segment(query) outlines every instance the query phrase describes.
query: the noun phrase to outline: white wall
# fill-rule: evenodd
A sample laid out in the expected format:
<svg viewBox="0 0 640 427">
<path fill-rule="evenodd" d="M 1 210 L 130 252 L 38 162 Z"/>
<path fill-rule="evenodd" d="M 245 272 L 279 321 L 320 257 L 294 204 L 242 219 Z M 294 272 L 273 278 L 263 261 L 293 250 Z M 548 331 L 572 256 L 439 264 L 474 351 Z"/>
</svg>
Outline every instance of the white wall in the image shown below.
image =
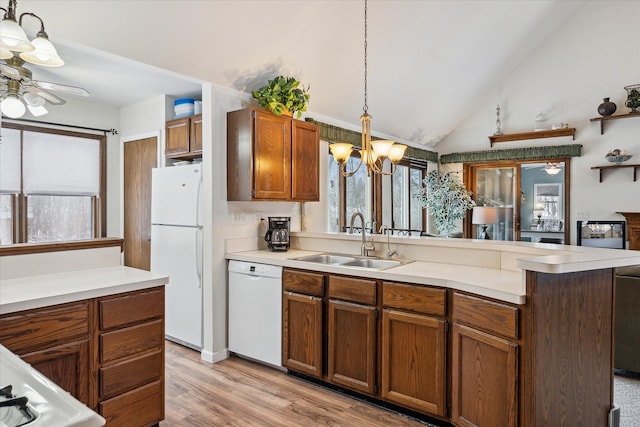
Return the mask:
<svg viewBox="0 0 640 427">
<path fill-rule="evenodd" d="M 487 137 L 495 131 L 496 105 L 500 104 L 502 111 L 502 128 L 504 133 L 532 131 L 534 118 L 538 112 L 544 112 L 549 124 L 565 122 L 576 129 L 576 141 L 569 138 L 544 139 L 495 144 L 494 149 L 547 145 L 582 144 L 582 156 L 571 159 L 571 210 L 570 215 L 571 241 L 575 244 L 575 223 L 578 211 L 585 212 L 590 219 L 624 219 L 615 211 L 640 211 L 640 180 L 633 183 L 633 168 L 605 171 L 602 184 L 596 170 L 590 170 L 592 166 L 609 164 L 604 158 L 606 153 L 615 148 L 625 149 L 635 156 L 628 163 L 640 163 L 640 117 L 611 121 L 605 124 L 605 133 L 601 136 L 599 123 L 588 122 L 590 118 L 598 117 L 597 108 L 604 97 L 610 97 L 618 106 L 616 114 L 628 113 L 629 109 L 623 105 L 627 95 L 624 86 L 640 82 L 640 2 L 613 1 L 609 2 L 588 2 L 536 51 L 514 70 L 499 86 L 490 88 L 484 102 L 480 104 L 476 114 L 469 118 L 436 147 L 439 154 L 491 149 Z"/>
</svg>

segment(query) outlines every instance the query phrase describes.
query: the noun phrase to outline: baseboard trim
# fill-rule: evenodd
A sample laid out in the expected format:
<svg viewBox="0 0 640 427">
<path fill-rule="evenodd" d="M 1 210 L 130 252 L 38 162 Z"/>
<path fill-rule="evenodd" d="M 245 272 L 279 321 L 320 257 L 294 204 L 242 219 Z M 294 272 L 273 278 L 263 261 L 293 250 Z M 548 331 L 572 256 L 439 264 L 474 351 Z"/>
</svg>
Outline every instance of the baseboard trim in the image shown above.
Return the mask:
<svg viewBox="0 0 640 427">
<path fill-rule="evenodd" d="M 229 350 L 225 349 L 217 352 L 211 352 L 203 349 L 201 352 L 201 359 L 207 362 L 212 363 L 217 363 L 228 358 L 229 356 Z"/>
</svg>

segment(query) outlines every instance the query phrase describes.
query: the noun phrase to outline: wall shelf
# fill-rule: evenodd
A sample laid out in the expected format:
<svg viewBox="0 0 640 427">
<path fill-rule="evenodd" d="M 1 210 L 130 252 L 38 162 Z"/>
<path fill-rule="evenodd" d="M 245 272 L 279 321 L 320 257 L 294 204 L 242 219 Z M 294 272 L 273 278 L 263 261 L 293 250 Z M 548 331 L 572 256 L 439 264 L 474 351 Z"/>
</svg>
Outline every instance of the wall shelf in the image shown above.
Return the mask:
<svg viewBox="0 0 640 427">
<path fill-rule="evenodd" d="M 604 132 L 604 123 L 608 121 L 613 120 L 629 118 L 634 118 L 632 117 L 640 118 L 640 113 L 628 113 L 626 114 L 615 115 L 609 116 L 599 117 L 590 119 L 590 122 L 600 122 L 601 134 L 602 136 Z"/>
<path fill-rule="evenodd" d="M 599 169 L 599 182 L 603 182 L 603 170 L 607 169 L 624 168 L 633 168 L 633 182 L 637 181 L 638 173 L 638 169 L 640 169 L 640 164 L 622 164 L 620 165 L 597 166 L 590 167 L 592 170 Z"/>
<path fill-rule="evenodd" d="M 575 141 L 575 128 L 564 128 L 562 129 L 546 130 L 518 133 L 498 135 L 492 135 L 488 137 L 491 143 L 491 148 L 496 143 L 512 141 L 548 138 L 571 136 Z"/>
</svg>

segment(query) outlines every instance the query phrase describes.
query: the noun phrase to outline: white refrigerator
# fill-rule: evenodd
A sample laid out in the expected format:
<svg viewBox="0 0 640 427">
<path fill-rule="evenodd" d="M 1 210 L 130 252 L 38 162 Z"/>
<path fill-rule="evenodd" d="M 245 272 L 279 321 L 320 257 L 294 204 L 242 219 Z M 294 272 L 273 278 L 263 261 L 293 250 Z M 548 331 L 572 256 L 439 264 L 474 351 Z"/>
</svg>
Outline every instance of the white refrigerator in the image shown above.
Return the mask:
<svg viewBox="0 0 640 427">
<path fill-rule="evenodd" d="M 202 289 L 202 218 L 201 210 L 202 186 L 202 164 L 192 164 L 152 169 L 151 247 L 151 271 L 169 276 L 169 282 L 165 289 L 165 335 L 167 339 L 198 350 L 202 349 L 203 300 Z"/>
</svg>

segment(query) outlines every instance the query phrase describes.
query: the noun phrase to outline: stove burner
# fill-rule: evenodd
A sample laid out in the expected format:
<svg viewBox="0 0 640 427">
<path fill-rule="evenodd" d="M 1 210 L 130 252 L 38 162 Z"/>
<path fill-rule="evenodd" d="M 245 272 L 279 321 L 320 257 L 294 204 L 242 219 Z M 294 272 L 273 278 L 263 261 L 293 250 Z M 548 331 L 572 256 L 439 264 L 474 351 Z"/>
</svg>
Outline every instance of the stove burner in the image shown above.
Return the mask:
<svg viewBox="0 0 640 427">
<path fill-rule="evenodd" d="M 12 394 L 12 385 L 8 385 L 0 389 L 0 424 L 10 427 L 17 427 L 24 426 L 32 422 L 37 418 L 37 414 L 28 405 L 28 398 L 24 396 L 19 397 Z"/>
</svg>

